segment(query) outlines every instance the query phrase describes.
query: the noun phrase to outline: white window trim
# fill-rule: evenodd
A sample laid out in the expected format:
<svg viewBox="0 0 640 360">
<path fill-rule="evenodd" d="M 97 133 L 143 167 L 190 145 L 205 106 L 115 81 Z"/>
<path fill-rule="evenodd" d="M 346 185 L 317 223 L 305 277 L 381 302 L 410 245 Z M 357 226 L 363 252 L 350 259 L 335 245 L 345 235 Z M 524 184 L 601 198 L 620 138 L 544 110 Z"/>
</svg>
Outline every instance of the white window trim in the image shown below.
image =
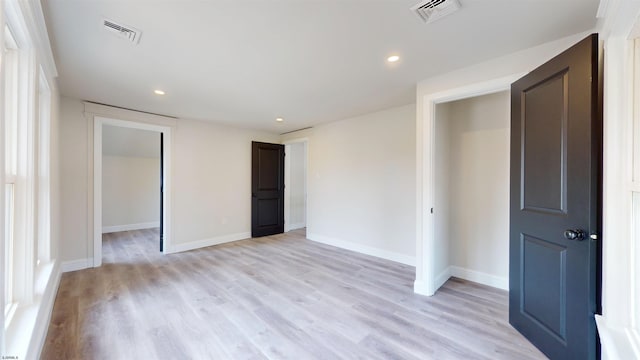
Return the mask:
<svg viewBox="0 0 640 360">
<path fill-rule="evenodd" d="M 48 264 L 51 260 L 50 246 L 51 238 L 51 189 L 50 185 L 51 177 L 51 173 L 50 168 L 51 160 L 50 156 L 51 152 L 50 140 L 51 134 L 51 91 L 43 69 L 40 67 L 38 93 L 38 100 L 37 143 L 38 147 L 36 152 L 37 158 L 36 180 L 37 194 L 37 221 L 36 251 L 34 251 L 34 259 L 37 268 Z"/>
<path fill-rule="evenodd" d="M 15 302 L 14 302 L 7 304 L 7 305 L 4 311 L 4 315 L 5 323 L 4 330 L 6 331 L 10 324 L 15 314 L 18 307 L 18 304 Z"/>
<path fill-rule="evenodd" d="M 8 271 L 3 267 L 4 272 L 2 277 L 3 281 L 3 297 L 2 295 L 4 313 L 7 323 L 10 322 L 11 316 L 8 315 L 12 312 L 11 308 L 14 304 L 13 298 L 13 262 L 3 257 L 4 263 L 12 270 Z M 13 253 L 13 239 L 9 240 L 6 236 L 2 238 L 4 242 L 2 248 L 4 253 Z M 5 174 L 5 180 L 4 185 L 12 184 L 14 192 L 12 196 L 12 201 L 15 201 L 15 176 Z M 7 223 L 4 217 L 5 213 L 3 216 L 3 235 L 8 226 L 12 226 L 15 224 L 14 219 L 10 219 L 12 224 Z M 6 211 L 6 206 L 5 202 L 7 199 L 4 188 L 2 192 L 4 197 L 2 204 L 3 211 Z M 15 232 L 13 228 L 11 228 L 12 237 Z M 10 296 L 10 300 L 6 298 Z M 14 215 L 15 217 L 15 211 L 13 211 Z"/>
<path fill-rule="evenodd" d="M 4 47 L 0 47 L 0 108 L 4 109 Z M 4 191 L 0 191 L 0 214 L 0 232 L 4 234 L 5 225 L 4 222 L 4 201 L 5 203 Z M 5 161 L 4 146 L 0 146 L 0 183 L 5 183 Z M 4 269 L 5 264 L 4 263 L 5 256 L 4 251 L 4 236 L 0 236 L 0 269 Z M 0 5 L 0 38 L 4 43 L 4 8 Z M 4 276 L 0 276 L 0 289 L 2 289 L 3 293 L 0 297 L 0 309 L 5 309 L 4 298 Z M 6 349 L 5 334 L 4 326 L 0 326 L 0 348 Z M 4 114 L 0 111 L 0 139 L 4 139 Z M 4 311 L 0 311 L 0 324 L 4 325 L 6 322 Z"/>
<path fill-rule="evenodd" d="M 634 184 L 633 162 L 635 153 L 640 156 L 638 148 L 634 151 L 634 69 L 634 49 L 633 38 L 638 34 L 635 29 L 639 29 L 637 16 L 640 12 L 640 3 L 632 0 L 609 0 L 600 33 L 604 41 L 605 66 L 604 109 L 604 170 L 603 247 L 602 316 L 596 314 L 596 320 L 602 345 L 603 359 L 640 359 L 640 326 L 637 314 L 640 310 L 640 304 L 637 299 L 639 288 L 637 274 L 640 269 L 640 255 L 637 248 L 640 231 L 640 222 L 637 214 L 640 210 L 639 203 L 634 210 L 632 195 L 634 191 L 640 190 L 640 186 Z M 635 118 L 636 128 L 640 118 Z"/>
<path fill-rule="evenodd" d="M 631 326 L 628 331 L 628 335 L 634 348 L 636 354 L 640 359 L 640 34 L 635 36 L 629 41 L 629 45 L 633 50 L 633 84 L 632 88 L 633 110 L 633 130 L 631 133 L 632 139 L 631 146 L 629 150 L 632 154 L 633 162 L 631 181 L 627 197 L 636 198 L 633 202 L 632 217 L 632 234 L 630 247 L 631 263 L 631 272 L 630 276 L 631 290 Z M 637 22 L 635 28 L 640 28 L 640 22 Z"/>
<path fill-rule="evenodd" d="M 7 257 L 6 259 L 3 254 L 4 265 L 2 269 L 6 270 L 5 266 L 11 270 L 3 272 L 3 305 L 5 325 L 9 324 L 15 312 L 15 298 L 14 285 L 15 281 L 14 277 L 15 269 L 13 261 L 14 246 L 16 226 L 15 217 L 15 201 L 18 181 L 16 160 L 13 151 L 17 151 L 14 147 L 14 143 L 7 140 L 3 135 L 4 144 L 3 149 L 3 160 L 9 169 L 2 168 L 2 172 L 5 177 L 4 184 L 13 184 L 13 192 L 12 199 L 14 203 L 12 206 L 13 217 L 10 225 L 6 223 L 6 219 L 4 218 L 3 234 L 7 227 L 11 226 L 11 240 L 5 237 L 3 245 L 3 252 Z M 17 45 L 12 32 L 6 32 L 5 24 L 2 24 L 2 28 L 5 32 L 2 38 L 2 49 L 4 58 L 3 65 L 3 81 L 1 85 L 4 92 L 7 86 L 11 86 L 17 93 L 17 85 L 19 76 L 17 76 L 19 59 L 17 52 Z M 15 101 L 7 102 L 3 95 L 3 109 L 2 113 L 3 119 L 3 134 L 9 132 L 17 132 L 17 123 L 12 123 L 10 131 L 6 121 L 7 113 L 11 113 L 11 116 L 17 116 L 18 107 Z M 13 160 L 7 165 L 4 155 L 10 156 Z M 5 152 L 7 147 L 14 149 L 9 153 Z M 4 210 L 6 198 L 5 196 L 2 205 Z"/>
<path fill-rule="evenodd" d="M 24 43 L 17 39 L 19 49 L 18 76 L 18 146 L 15 212 L 16 216 L 14 235 L 16 239 L 14 243 L 14 272 L 13 282 L 14 300 L 25 305 L 30 304 L 33 299 L 34 265 L 32 257 L 33 251 L 34 223 L 35 175 L 35 142 L 34 135 L 35 73 L 35 55 L 29 43 Z"/>
<path fill-rule="evenodd" d="M 27 83 L 26 87 L 21 85 L 23 119 L 28 119 L 30 123 L 26 128 L 27 140 L 24 144 L 28 152 L 20 155 L 31 163 L 14 177 L 17 183 L 23 181 L 25 194 L 30 196 L 23 207 L 30 216 L 22 232 L 30 232 L 18 254 L 11 256 L 19 264 L 13 267 L 15 272 L 21 272 L 21 279 L 25 279 L 17 293 L 17 301 L 10 311 L 11 319 L 5 318 L 4 311 L 0 311 L 0 318 L 5 326 L 0 326 L 0 332 L 2 355 L 15 356 L 19 358 L 38 358 L 46 333 L 46 328 L 60 278 L 59 263 L 54 259 L 36 269 L 35 240 L 40 222 L 36 221 L 38 206 L 38 171 L 36 167 L 38 155 L 38 97 L 38 71 L 43 71 L 56 94 L 54 80 L 57 75 L 40 1 L 3 0 L 0 4 L 0 39 L 4 39 L 5 25 L 10 27 L 22 53 L 28 69 L 23 78 Z M 4 146 L 0 146 L 0 169 L 0 180 L 5 183 L 5 159 Z M 0 242 L 0 266 L 4 269 L 4 258 L 9 258 L 9 254 L 4 254 L 4 244 Z M 5 93 L 4 86 L 0 86 L 0 109 L 4 109 Z M 0 213 L 0 230 L 4 231 L 4 205 Z M 0 135 L 3 139 L 4 116 L 0 111 Z M 4 84 L 2 77 L 7 72 L 0 67 L 0 83 Z M 1 296 L 0 310 L 5 308 L 4 296 Z M 4 203 L 4 192 L 0 192 L 0 203 Z M 24 181 L 25 171 L 29 176 L 30 181 Z M 4 278 L 0 284 L 0 288 L 4 289 Z M 52 147 L 50 142 L 46 147 Z"/>
</svg>

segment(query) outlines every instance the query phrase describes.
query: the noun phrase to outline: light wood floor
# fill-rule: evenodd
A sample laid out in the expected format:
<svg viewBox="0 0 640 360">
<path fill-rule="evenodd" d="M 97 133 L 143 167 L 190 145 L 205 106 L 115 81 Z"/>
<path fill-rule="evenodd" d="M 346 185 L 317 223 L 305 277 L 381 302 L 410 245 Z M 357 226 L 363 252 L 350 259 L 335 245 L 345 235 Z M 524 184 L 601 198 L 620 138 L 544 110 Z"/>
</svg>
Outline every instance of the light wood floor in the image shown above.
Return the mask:
<svg viewBox="0 0 640 360">
<path fill-rule="evenodd" d="M 101 268 L 65 273 L 62 278 L 42 355 L 43 359 L 370 359 L 539 359 L 545 357 L 507 323 L 507 292 L 452 278 L 433 298 L 415 295 L 412 290 L 415 268 L 331 247 L 305 240 L 304 230 L 169 255 L 158 253 L 158 230 L 143 230 L 104 235 L 104 264 Z"/>
</svg>

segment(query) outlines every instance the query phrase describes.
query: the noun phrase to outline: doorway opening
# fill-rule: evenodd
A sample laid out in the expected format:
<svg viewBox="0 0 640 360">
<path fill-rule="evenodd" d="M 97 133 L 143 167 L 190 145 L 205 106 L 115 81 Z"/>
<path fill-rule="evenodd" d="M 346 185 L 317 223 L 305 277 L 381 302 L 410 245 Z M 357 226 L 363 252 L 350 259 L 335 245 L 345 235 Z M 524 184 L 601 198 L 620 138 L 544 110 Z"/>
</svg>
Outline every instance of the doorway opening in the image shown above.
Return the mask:
<svg viewBox="0 0 640 360">
<path fill-rule="evenodd" d="M 171 249 L 169 214 L 170 206 L 170 152 L 171 148 L 170 127 L 98 117 L 94 117 L 94 225 L 93 254 L 94 267 L 101 266 L 103 255 L 103 233 L 110 234 L 125 231 L 137 231 L 134 235 L 154 242 L 153 248 L 165 253 Z"/>
<path fill-rule="evenodd" d="M 510 101 L 510 91 L 499 92 L 436 104 L 434 124 L 434 209 L 433 213 L 435 253 L 433 266 L 435 271 L 435 289 L 439 288 L 452 276 L 503 289 L 508 291 L 509 261 L 509 205 Z"/>
<path fill-rule="evenodd" d="M 307 220 L 307 185 L 308 143 L 307 138 L 285 142 L 285 225 L 284 232 L 300 229 L 305 229 Z"/>
<path fill-rule="evenodd" d="M 114 256 L 113 252 L 124 247 L 115 244 L 137 245 L 143 253 L 159 247 L 162 252 L 161 223 L 161 186 L 162 181 L 161 162 L 161 132 L 108 125 L 104 125 L 102 135 L 103 142 L 102 161 L 102 218 L 103 248 L 109 243 L 108 249 L 115 250 L 103 252 L 103 257 Z"/>
<path fill-rule="evenodd" d="M 524 74 L 514 74 L 500 78 L 451 89 L 442 92 L 429 94 L 423 98 L 422 114 L 418 119 L 418 160 L 417 164 L 418 182 L 417 210 L 416 267 L 416 279 L 414 285 L 414 292 L 431 297 L 436 291 L 452 274 L 445 271 L 450 265 L 446 265 L 449 258 L 448 247 L 444 248 L 446 252 L 445 261 L 442 261 L 442 242 L 435 241 L 443 237 L 436 237 L 435 215 L 440 212 L 435 206 L 435 197 L 440 191 L 435 181 L 437 151 L 436 146 L 436 108 L 440 104 L 508 91 L 512 83 Z M 477 234 L 476 239 L 483 235 Z M 451 268 L 452 273 L 455 268 Z M 444 245 L 448 245 L 448 241 Z"/>
</svg>

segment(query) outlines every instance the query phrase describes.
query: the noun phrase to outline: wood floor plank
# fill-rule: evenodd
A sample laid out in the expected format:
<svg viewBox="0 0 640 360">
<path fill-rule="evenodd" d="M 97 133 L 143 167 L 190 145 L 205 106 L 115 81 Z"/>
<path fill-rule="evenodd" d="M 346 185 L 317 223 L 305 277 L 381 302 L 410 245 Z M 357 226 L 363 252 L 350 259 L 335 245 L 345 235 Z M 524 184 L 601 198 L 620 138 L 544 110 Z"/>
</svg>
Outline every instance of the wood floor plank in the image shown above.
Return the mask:
<svg viewBox="0 0 640 360">
<path fill-rule="evenodd" d="M 118 358 L 171 359 L 179 358 L 212 359 L 539 359 L 546 358 L 508 324 L 508 294 L 504 291 L 453 278 L 432 298 L 413 294 L 414 267 L 340 249 L 306 240 L 304 230 L 225 244 L 176 254 L 164 255 L 158 251 L 158 229 L 107 234 L 103 236 L 103 267 L 63 273 L 41 359 L 95 359 Z"/>
</svg>

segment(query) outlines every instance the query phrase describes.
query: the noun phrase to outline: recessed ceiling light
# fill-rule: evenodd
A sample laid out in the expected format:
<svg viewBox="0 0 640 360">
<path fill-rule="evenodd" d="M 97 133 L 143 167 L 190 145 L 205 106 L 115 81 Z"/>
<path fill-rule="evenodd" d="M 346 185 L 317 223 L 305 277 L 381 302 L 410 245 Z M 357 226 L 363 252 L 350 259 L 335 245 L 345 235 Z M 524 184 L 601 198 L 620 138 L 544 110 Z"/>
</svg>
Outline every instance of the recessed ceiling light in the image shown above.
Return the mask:
<svg viewBox="0 0 640 360">
<path fill-rule="evenodd" d="M 154 93 L 157 95 L 165 95 L 165 92 L 162 90 L 154 90 Z"/>
<path fill-rule="evenodd" d="M 401 58 L 397 55 L 391 55 L 393 56 L 389 56 L 387 59 L 388 62 L 396 62 Z"/>
<path fill-rule="evenodd" d="M 277 120 L 275 121 L 279 122 L 283 122 L 285 120 L 283 118 L 279 117 L 275 119 Z"/>
</svg>

